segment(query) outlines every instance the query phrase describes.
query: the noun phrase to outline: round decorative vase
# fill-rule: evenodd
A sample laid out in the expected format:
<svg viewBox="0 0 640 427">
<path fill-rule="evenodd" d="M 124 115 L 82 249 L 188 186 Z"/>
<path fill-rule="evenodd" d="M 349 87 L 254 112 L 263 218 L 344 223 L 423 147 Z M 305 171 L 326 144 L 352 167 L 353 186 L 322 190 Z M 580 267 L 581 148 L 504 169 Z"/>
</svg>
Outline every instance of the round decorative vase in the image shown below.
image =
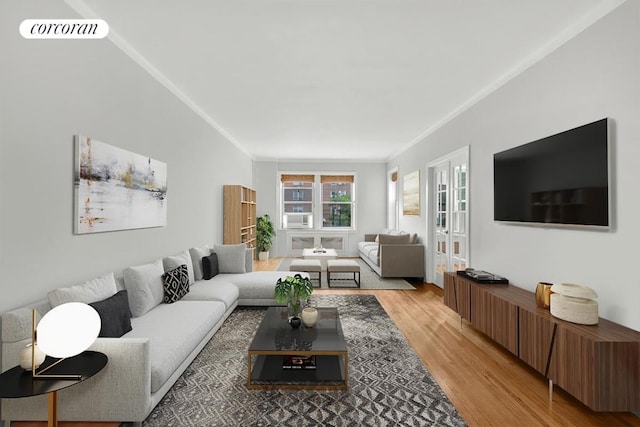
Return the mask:
<svg viewBox="0 0 640 427">
<path fill-rule="evenodd" d="M 25 349 L 21 353 L 19 359 L 19 363 L 22 368 L 29 371 L 32 370 L 32 353 L 31 344 L 28 344 Z M 36 344 L 35 349 L 34 360 L 35 368 L 38 368 L 44 361 L 46 357 L 45 353 L 40 350 Z"/>
<path fill-rule="evenodd" d="M 294 316 L 289 319 L 290 326 L 295 329 L 300 327 L 301 323 L 301 319 L 299 317 L 295 316 Z"/>
<path fill-rule="evenodd" d="M 550 312 L 553 316 L 569 322 L 586 325 L 593 325 L 597 324 L 599 319 L 598 308 L 598 303 L 594 300 L 597 296 L 596 292 L 592 289 L 588 287 L 574 284 L 563 283 L 553 285 L 551 289 L 550 306 Z"/>
<path fill-rule="evenodd" d="M 314 326 L 318 318 L 318 312 L 316 308 L 312 307 L 305 307 L 302 311 L 301 318 L 302 316 L 302 321 L 306 327 L 310 327 L 309 328 Z"/>
<path fill-rule="evenodd" d="M 542 308 L 549 309 L 550 305 L 551 288 L 553 284 L 545 282 L 539 282 L 536 287 L 535 297 L 537 306 Z"/>
</svg>

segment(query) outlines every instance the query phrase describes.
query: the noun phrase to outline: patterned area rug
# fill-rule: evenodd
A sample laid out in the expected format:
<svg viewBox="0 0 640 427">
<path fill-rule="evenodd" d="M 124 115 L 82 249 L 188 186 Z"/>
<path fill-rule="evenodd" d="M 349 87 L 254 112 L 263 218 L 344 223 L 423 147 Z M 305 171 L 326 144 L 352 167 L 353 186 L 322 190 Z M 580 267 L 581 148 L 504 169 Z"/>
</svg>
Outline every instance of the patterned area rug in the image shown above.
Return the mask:
<svg viewBox="0 0 640 427">
<path fill-rule="evenodd" d="M 415 287 L 406 281 L 400 278 L 382 278 L 375 273 L 365 262 L 358 258 L 350 258 L 359 263 L 361 272 L 360 281 L 360 289 L 381 289 L 404 290 L 415 290 Z M 338 286 L 346 288 L 357 288 L 354 282 L 352 273 L 334 273 L 332 276 L 332 288 L 335 288 L 334 277 L 339 277 Z M 288 271 L 291 261 L 297 258 L 284 258 L 276 270 L 281 271 Z M 321 289 L 328 289 L 326 271 L 322 271 L 322 278 Z M 317 273 L 311 273 L 311 277 L 314 278 L 314 286 L 317 286 Z"/>
<path fill-rule="evenodd" d="M 392 426 L 465 426 L 464 421 L 373 295 L 313 295 L 313 305 L 338 307 L 349 353 L 349 389 L 340 391 L 304 390 L 247 390 L 246 351 L 265 312 L 265 308 L 242 307 L 235 310 L 212 339 L 143 424 L 144 427 L 191 426 L 342 426 L 353 425 Z"/>
</svg>

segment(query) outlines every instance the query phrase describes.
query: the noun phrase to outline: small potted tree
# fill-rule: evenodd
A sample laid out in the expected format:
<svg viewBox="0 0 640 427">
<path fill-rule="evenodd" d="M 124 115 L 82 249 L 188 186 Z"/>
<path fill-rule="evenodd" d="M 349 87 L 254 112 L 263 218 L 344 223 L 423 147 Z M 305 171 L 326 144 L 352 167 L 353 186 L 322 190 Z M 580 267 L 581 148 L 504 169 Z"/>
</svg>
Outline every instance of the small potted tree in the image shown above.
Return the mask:
<svg viewBox="0 0 640 427">
<path fill-rule="evenodd" d="M 303 277 L 298 273 L 293 276 L 288 276 L 283 280 L 281 277 L 276 284 L 274 294 L 276 300 L 281 303 L 288 303 L 290 314 L 289 322 L 293 328 L 299 327 L 301 323 L 300 314 L 301 305 L 311 296 L 313 289 L 311 280 L 307 277 Z"/>
<path fill-rule="evenodd" d="M 269 250 L 272 245 L 272 240 L 275 235 L 275 230 L 272 222 L 270 219 L 269 215 L 265 214 L 257 219 L 256 226 L 256 244 L 258 251 L 258 256 L 259 260 L 265 260 L 269 258 Z"/>
</svg>

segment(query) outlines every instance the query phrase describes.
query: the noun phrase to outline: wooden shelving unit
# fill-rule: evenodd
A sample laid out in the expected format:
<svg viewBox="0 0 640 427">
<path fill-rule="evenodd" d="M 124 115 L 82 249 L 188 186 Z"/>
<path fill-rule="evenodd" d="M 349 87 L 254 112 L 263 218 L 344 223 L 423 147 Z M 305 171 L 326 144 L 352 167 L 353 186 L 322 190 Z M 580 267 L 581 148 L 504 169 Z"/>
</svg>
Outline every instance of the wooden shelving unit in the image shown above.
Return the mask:
<svg viewBox="0 0 640 427">
<path fill-rule="evenodd" d="M 248 248 L 256 248 L 256 191 L 250 188 L 240 185 L 224 185 L 224 227 L 223 238 L 224 244 L 236 244 L 245 243 Z"/>
<path fill-rule="evenodd" d="M 480 284 L 451 272 L 446 272 L 444 278 L 444 303 L 477 329 L 501 345 L 550 380 L 550 384 L 559 386 L 594 411 L 640 411 L 640 332 L 625 327 L 601 318 L 598 324 L 589 326 L 571 323 L 553 317 L 548 310 L 536 307 L 534 293 L 509 284 Z"/>
</svg>

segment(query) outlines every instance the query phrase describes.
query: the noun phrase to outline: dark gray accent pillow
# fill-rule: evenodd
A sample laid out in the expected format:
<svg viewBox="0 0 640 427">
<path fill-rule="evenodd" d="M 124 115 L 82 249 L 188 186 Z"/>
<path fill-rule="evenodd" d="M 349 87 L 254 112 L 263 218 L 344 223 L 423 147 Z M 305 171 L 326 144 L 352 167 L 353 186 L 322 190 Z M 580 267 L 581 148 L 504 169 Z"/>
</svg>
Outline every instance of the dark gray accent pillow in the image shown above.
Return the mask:
<svg viewBox="0 0 640 427">
<path fill-rule="evenodd" d="M 189 292 L 189 281 L 188 268 L 186 264 L 183 264 L 175 268 L 166 272 L 162 277 L 163 278 L 164 294 L 163 302 L 168 304 L 173 303 L 179 300 Z"/>
<path fill-rule="evenodd" d="M 89 304 L 98 312 L 101 320 L 101 328 L 99 333 L 99 337 L 107 337 L 114 338 L 119 337 L 132 330 L 131 321 L 131 313 L 128 300 L 127 290 L 122 290 L 107 299 Z"/>
<path fill-rule="evenodd" d="M 203 275 L 203 279 L 208 280 L 215 276 L 219 273 L 218 261 L 217 254 L 214 253 L 210 255 L 202 258 Z"/>
</svg>

